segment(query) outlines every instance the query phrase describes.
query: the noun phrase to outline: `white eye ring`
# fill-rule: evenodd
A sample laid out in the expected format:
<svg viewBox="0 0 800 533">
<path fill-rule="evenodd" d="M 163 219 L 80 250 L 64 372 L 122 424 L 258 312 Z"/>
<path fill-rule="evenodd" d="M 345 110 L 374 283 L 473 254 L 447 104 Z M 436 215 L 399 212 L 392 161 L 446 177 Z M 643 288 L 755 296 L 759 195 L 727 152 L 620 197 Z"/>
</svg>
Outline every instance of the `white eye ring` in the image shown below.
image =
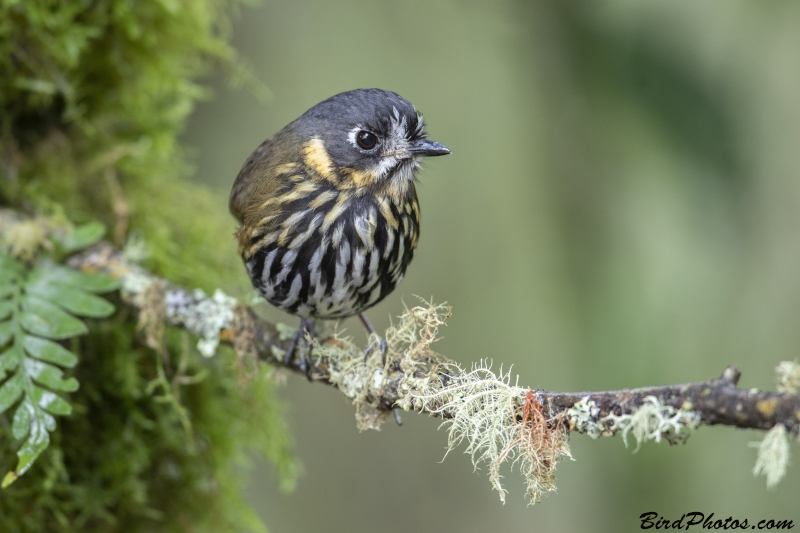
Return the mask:
<svg viewBox="0 0 800 533">
<path fill-rule="evenodd" d="M 357 124 L 354 128 L 349 131 L 347 136 L 349 141 L 354 147 L 363 152 L 370 152 L 372 151 L 381 144 L 380 137 L 372 131 L 366 128 L 361 124 Z M 371 139 L 364 139 L 364 136 L 371 136 L 374 140 L 374 145 L 367 142 Z"/>
</svg>

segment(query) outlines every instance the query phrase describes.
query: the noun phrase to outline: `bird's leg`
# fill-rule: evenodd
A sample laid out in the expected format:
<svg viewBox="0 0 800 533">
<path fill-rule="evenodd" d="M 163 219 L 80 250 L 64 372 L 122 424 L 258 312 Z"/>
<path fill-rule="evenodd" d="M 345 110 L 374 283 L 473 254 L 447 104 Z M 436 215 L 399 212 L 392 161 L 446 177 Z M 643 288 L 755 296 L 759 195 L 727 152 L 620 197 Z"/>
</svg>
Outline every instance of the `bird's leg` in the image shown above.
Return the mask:
<svg viewBox="0 0 800 533">
<path fill-rule="evenodd" d="M 306 351 L 310 357 L 310 344 L 306 338 L 306 332 L 312 338 L 314 334 L 315 324 L 313 319 L 302 318 L 299 326 L 297 330 L 293 335 L 284 357 L 284 365 L 290 366 L 294 358 L 295 352 L 298 351 L 298 346 L 300 346 L 299 351 L 299 360 L 298 365 L 301 371 L 303 371 L 308 379 L 311 380 L 311 366 L 306 357 Z"/>
<path fill-rule="evenodd" d="M 376 331 L 364 312 L 359 314 L 360 319 L 370 335 L 377 335 Z M 386 365 L 386 356 L 388 348 L 387 340 L 379 336 L 380 341 L 379 341 L 382 359 L 382 365 Z M 374 350 L 374 346 L 371 344 L 366 350 L 364 356 L 365 361 Z"/>
<path fill-rule="evenodd" d="M 371 323 L 365 313 L 361 312 L 359 317 L 370 335 L 377 335 L 376 331 Z M 386 363 L 386 356 L 388 348 L 388 344 L 385 338 L 379 337 L 380 341 L 379 341 L 381 352 L 382 365 L 385 367 Z M 398 425 L 402 425 L 402 421 L 398 407 L 394 407 L 393 412 L 395 420 Z M 366 350 L 364 356 L 365 361 L 374 350 L 374 345 L 371 344 Z"/>
</svg>

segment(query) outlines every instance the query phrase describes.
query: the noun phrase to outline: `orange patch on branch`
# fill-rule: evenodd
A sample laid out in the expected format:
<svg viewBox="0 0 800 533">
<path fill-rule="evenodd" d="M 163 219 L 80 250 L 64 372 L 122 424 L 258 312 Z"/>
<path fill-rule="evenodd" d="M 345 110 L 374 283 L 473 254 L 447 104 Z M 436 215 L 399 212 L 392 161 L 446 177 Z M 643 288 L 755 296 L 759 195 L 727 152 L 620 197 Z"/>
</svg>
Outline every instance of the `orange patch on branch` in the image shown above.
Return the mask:
<svg viewBox="0 0 800 533">
<path fill-rule="evenodd" d="M 538 400 L 534 392 L 530 388 L 525 395 L 517 437 L 501 456 L 500 461 L 504 460 L 507 454 L 515 447 L 519 450 L 522 459 L 521 470 L 526 477 L 528 488 L 528 495 L 532 503 L 538 502 L 545 491 L 551 491 L 555 489 L 555 477 L 554 473 L 557 462 L 563 456 L 571 457 L 567 444 L 567 432 L 564 423 L 565 416 L 563 412 L 550 419 L 545 414 L 543 405 Z"/>
<path fill-rule="evenodd" d="M 523 409 L 520 434 L 527 441 L 530 448 L 535 452 L 536 456 L 542 459 L 552 459 L 554 463 L 560 453 L 564 441 L 563 412 L 549 421 L 545 415 L 543 406 L 530 388 L 526 394 Z"/>
</svg>

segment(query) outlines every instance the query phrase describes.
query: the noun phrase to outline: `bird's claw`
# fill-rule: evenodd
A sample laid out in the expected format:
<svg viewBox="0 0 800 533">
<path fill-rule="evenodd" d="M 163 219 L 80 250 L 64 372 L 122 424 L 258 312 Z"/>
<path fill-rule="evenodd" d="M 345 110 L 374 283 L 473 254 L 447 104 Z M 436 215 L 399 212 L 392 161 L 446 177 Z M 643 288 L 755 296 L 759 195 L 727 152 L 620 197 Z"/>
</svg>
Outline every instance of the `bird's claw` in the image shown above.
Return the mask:
<svg viewBox="0 0 800 533">
<path fill-rule="evenodd" d="M 314 328 L 314 322 L 310 319 L 301 319 L 300 326 L 294 334 L 284 356 L 284 365 L 291 366 L 295 356 L 295 352 L 299 352 L 298 368 L 304 373 L 309 381 L 313 380 L 311 373 L 312 368 L 306 356 L 306 351 L 310 356 L 310 344 L 305 335 L 313 336 Z"/>
<path fill-rule="evenodd" d="M 371 335 L 376 335 L 378 334 L 366 315 L 362 312 L 359 317 L 368 333 Z M 379 344 L 381 352 L 382 367 L 386 365 L 386 356 L 388 349 L 388 344 L 385 338 L 380 337 Z M 364 362 L 374 352 L 374 344 L 371 344 L 365 351 L 364 356 Z"/>
<path fill-rule="evenodd" d="M 380 338 L 379 343 L 378 342 L 381 352 L 381 361 L 382 367 L 386 365 L 388 346 L 387 340 Z M 370 344 L 364 353 L 364 361 L 366 362 L 369 356 L 373 353 L 375 348 L 375 344 Z"/>
</svg>

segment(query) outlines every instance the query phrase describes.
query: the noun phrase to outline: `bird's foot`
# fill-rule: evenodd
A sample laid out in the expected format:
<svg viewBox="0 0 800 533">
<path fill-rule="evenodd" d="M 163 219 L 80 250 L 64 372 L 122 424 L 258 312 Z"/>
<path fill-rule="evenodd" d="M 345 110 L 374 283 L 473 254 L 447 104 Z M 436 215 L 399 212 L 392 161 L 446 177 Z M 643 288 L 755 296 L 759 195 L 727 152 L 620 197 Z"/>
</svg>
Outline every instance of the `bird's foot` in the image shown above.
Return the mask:
<svg viewBox="0 0 800 533">
<path fill-rule="evenodd" d="M 388 348 L 388 342 L 383 338 L 379 338 L 379 345 L 381 352 L 381 356 L 382 366 L 385 366 L 386 362 L 386 356 Z M 365 351 L 364 356 L 364 361 L 366 361 L 370 355 L 374 352 L 375 344 L 370 344 Z"/>
<path fill-rule="evenodd" d="M 371 337 L 373 335 L 378 336 L 376 331 L 366 315 L 362 312 L 358 316 Z M 381 352 L 382 367 L 386 365 L 386 356 L 388 348 L 388 344 L 385 338 L 379 337 L 379 345 Z M 370 343 L 370 346 L 365 350 L 364 358 L 365 362 L 369 356 L 374 352 L 375 345 Z"/>
<path fill-rule="evenodd" d="M 297 330 L 293 335 L 284 357 L 284 364 L 289 367 L 294 359 L 296 352 L 299 352 L 298 366 L 310 382 L 312 380 L 311 373 L 311 366 L 308 359 L 311 352 L 311 345 L 307 337 L 313 337 L 315 326 L 313 319 L 302 318 Z"/>
<path fill-rule="evenodd" d="M 386 357 L 388 349 L 388 344 L 385 338 L 379 336 L 379 345 L 381 352 L 381 358 L 382 366 L 385 367 L 387 361 Z M 370 335 L 371 336 L 377 336 L 377 333 L 367 316 L 363 313 L 359 313 L 359 317 Z M 398 425 L 402 425 L 402 421 L 399 409 L 396 407 L 392 409 L 395 420 Z M 364 356 L 364 362 L 374 352 L 375 344 L 371 344 L 365 351 Z M 396 364 L 399 370 L 399 364 L 395 361 L 395 366 Z"/>
</svg>

